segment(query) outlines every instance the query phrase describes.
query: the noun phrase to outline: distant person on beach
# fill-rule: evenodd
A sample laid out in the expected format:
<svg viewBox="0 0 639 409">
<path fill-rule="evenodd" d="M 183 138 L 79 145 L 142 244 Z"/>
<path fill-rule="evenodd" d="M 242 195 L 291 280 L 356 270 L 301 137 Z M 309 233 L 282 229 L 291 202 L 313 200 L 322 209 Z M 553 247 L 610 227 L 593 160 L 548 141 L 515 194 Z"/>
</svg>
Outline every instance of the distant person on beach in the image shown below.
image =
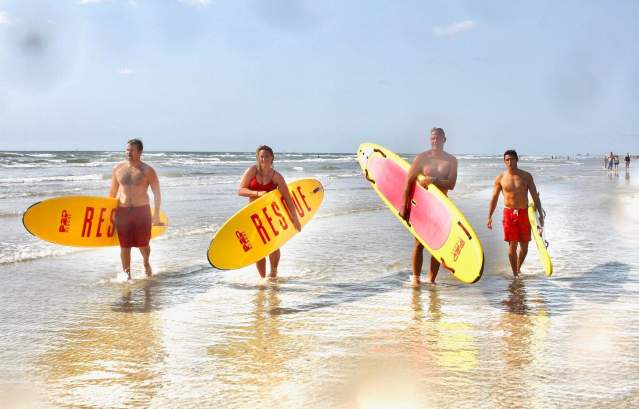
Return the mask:
<svg viewBox="0 0 639 409">
<path fill-rule="evenodd" d="M 615 170 L 618 170 L 619 164 L 619 157 L 620 156 L 616 155 L 614 157 L 614 166 Z"/>
<path fill-rule="evenodd" d="M 161 195 L 158 176 L 152 167 L 140 160 L 143 152 L 143 142 L 138 139 L 132 139 L 127 142 L 125 154 L 126 160 L 119 163 L 113 168 L 111 187 L 108 197 L 116 197 L 118 201 L 118 207 L 116 211 L 116 226 L 121 250 L 120 252 L 123 271 L 131 280 L 131 247 L 138 247 L 143 257 L 144 268 L 147 276 L 152 276 L 152 270 L 149 260 L 151 250 L 149 245 L 152 225 L 161 225 L 160 218 Z M 149 201 L 148 190 L 150 186 L 154 196 L 154 210 L 152 216 Z"/>
<path fill-rule="evenodd" d="M 608 167 L 607 165 L 608 170 L 612 170 L 613 169 L 613 165 L 614 157 L 613 152 L 611 151 L 608 157 Z"/>
<path fill-rule="evenodd" d="M 253 201 L 267 193 L 278 188 L 287 205 L 294 227 L 301 232 L 301 225 L 289 192 L 287 184 L 283 176 L 273 168 L 274 154 L 273 150 L 267 145 L 260 145 L 256 151 L 256 164 L 249 167 L 244 173 L 241 179 L 238 191 L 238 195 L 249 198 L 249 202 Z M 280 251 L 279 249 L 269 255 L 270 267 L 270 278 L 277 278 L 277 270 L 280 258 Z M 259 274 L 262 278 L 266 278 L 266 259 L 264 258 L 255 263 Z"/>
<path fill-rule="evenodd" d="M 630 156 L 628 152 L 624 159 L 625 164 L 625 168 L 626 170 L 629 169 L 630 163 Z"/>
<path fill-rule="evenodd" d="M 489 206 L 489 213 L 487 221 L 487 227 L 492 230 L 493 225 L 492 217 L 497 205 L 500 192 L 503 194 L 504 200 L 503 220 L 504 240 L 510 244 L 508 254 L 513 274 L 516 278 L 520 274 L 522 265 L 528 252 L 528 245 L 531 238 L 531 227 L 528 216 L 528 192 L 530 192 L 539 216 L 540 227 L 544 225 L 544 212 L 531 174 L 518 168 L 518 156 L 515 150 L 507 150 L 504 154 L 504 162 L 507 169 L 496 177 L 492 196 Z"/>
<path fill-rule="evenodd" d="M 423 187 L 432 183 L 440 189 L 446 195 L 449 190 L 453 190 L 456 184 L 457 174 L 457 158 L 443 150 L 446 137 L 443 128 L 432 128 L 430 134 L 431 149 L 418 154 L 415 158 L 405 180 L 400 216 L 406 220 L 410 219 L 408 206 L 414 185 L 420 174 L 425 177 L 419 182 Z M 423 246 L 416 238 L 412 254 L 413 275 L 412 280 L 413 285 L 419 285 L 421 271 L 423 263 Z M 427 283 L 434 284 L 441 263 L 431 256 Z"/>
</svg>

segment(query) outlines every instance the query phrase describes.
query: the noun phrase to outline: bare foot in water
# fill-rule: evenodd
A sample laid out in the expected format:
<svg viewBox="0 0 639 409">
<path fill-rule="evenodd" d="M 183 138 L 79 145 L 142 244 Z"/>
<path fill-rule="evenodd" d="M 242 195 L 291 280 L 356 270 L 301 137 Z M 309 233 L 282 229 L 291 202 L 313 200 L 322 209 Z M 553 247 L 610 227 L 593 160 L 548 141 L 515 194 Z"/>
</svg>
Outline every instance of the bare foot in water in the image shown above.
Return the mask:
<svg viewBox="0 0 639 409">
<path fill-rule="evenodd" d="M 413 287 L 420 287 L 421 285 L 420 277 L 418 276 L 412 275 L 410 285 Z"/>
<path fill-rule="evenodd" d="M 434 278 L 433 274 L 429 273 L 427 277 L 426 283 L 427 282 L 429 284 L 435 285 L 435 276 Z"/>
<path fill-rule="evenodd" d="M 145 268 L 146 275 L 147 277 L 151 277 L 153 274 L 152 269 L 150 264 L 145 264 L 144 268 Z"/>
</svg>

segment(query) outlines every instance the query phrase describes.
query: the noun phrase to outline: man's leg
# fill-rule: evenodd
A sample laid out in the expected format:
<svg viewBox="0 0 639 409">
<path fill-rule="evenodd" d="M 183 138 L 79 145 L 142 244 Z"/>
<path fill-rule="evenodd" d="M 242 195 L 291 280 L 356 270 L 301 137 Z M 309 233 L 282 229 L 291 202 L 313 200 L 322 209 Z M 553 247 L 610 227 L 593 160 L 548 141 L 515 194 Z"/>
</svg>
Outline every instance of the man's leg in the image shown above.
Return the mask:
<svg viewBox="0 0 639 409">
<path fill-rule="evenodd" d="M 152 276 L 152 269 L 149 260 L 151 250 L 150 246 L 147 245 L 146 247 L 140 247 L 139 249 L 143 258 L 144 267 L 146 274 L 148 277 Z"/>
<path fill-rule="evenodd" d="M 517 253 L 517 246 L 518 242 L 516 241 L 509 241 L 509 246 L 508 255 L 512 271 L 514 276 L 518 275 Z"/>
<path fill-rule="evenodd" d="M 529 243 L 525 241 L 521 241 L 523 242 L 519 242 L 519 250 L 517 266 L 518 266 L 518 273 L 521 273 L 521 267 L 526 257 L 528 250 L 528 245 Z"/>
<path fill-rule="evenodd" d="M 130 265 L 131 263 L 131 249 L 132 248 L 128 247 L 127 248 L 121 247 L 121 251 L 120 253 L 121 257 L 121 261 L 123 272 L 124 272 L 128 275 L 128 279 L 131 279 Z"/>
<path fill-rule="evenodd" d="M 256 262 L 256 266 L 259 274 L 261 278 L 265 278 L 266 274 L 266 259 L 264 258 Z"/>
<path fill-rule="evenodd" d="M 434 284 L 439 270 L 440 264 L 440 262 L 436 260 L 436 258 L 431 256 L 429 273 L 427 279 L 429 283 Z"/>
<path fill-rule="evenodd" d="M 277 270 L 280 259 L 280 251 L 279 249 L 269 255 L 270 267 L 271 269 L 269 277 L 273 278 L 277 277 Z"/>
<path fill-rule="evenodd" d="M 416 285 L 420 283 L 420 276 L 422 268 L 423 262 L 423 245 L 415 238 L 415 242 L 412 255 L 412 262 L 413 270 L 412 283 Z"/>
</svg>

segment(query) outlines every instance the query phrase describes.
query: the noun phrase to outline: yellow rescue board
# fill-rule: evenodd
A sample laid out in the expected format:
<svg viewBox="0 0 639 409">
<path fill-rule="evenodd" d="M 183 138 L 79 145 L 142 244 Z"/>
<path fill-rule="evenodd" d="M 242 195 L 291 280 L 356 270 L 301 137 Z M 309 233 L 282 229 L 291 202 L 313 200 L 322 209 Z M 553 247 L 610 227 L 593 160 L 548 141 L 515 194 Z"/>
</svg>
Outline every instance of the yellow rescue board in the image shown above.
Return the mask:
<svg viewBox="0 0 639 409">
<path fill-rule="evenodd" d="M 549 277 L 553 274 L 553 268 L 552 261 L 547 249 L 548 243 L 545 239 L 542 226 L 540 226 L 538 216 L 533 203 L 531 201 L 528 208 L 528 215 L 531 226 L 532 234 L 534 238 L 538 251 L 540 257 L 545 270 L 545 274 Z"/>
<path fill-rule="evenodd" d="M 358 150 L 358 161 L 366 178 L 381 199 L 406 228 L 423 244 L 424 248 L 458 279 L 463 282 L 472 284 L 478 281 L 482 276 L 484 265 L 483 249 L 478 236 L 468 221 L 452 201 L 433 184 L 424 187 L 416 181 L 409 205 L 411 209 L 408 222 L 398 215 L 405 181 L 411 165 L 395 153 L 379 145 L 371 143 L 362 143 Z M 419 175 L 419 180 L 423 180 L 423 175 Z"/>
<path fill-rule="evenodd" d="M 34 204 L 26 210 L 23 216 L 23 223 L 27 231 L 40 239 L 54 243 L 68 246 L 89 247 L 118 246 L 119 243 L 115 226 L 115 211 L 119 203 L 115 198 L 92 196 L 63 196 L 42 201 Z M 152 226 L 151 239 L 164 233 L 168 225 L 167 215 L 162 212 L 160 218 L 164 226 Z"/>
<path fill-rule="evenodd" d="M 208 260 L 213 267 L 223 270 L 242 268 L 258 261 L 283 246 L 297 231 L 293 225 L 289 211 L 294 211 L 287 208 L 279 190 L 274 190 L 248 204 L 229 219 L 218 231 L 212 240 L 208 250 Z M 324 188 L 318 180 L 310 178 L 295 181 L 287 184 L 300 222 L 304 227 L 319 209 L 324 197 Z"/>
</svg>

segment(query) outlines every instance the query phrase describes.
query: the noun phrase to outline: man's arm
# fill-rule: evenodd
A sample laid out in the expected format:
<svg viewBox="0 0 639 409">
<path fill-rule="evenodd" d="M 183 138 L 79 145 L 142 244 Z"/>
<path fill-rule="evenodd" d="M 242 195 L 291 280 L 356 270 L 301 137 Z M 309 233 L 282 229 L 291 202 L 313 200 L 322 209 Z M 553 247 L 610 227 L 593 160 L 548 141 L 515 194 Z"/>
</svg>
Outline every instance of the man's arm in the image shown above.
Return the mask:
<svg viewBox="0 0 639 409">
<path fill-rule="evenodd" d="M 154 197 L 154 210 L 153 217 L 152 221 L 154 225 L 161 225 L 160 215 L 161 199 L 161 195 L 160 188 L 159 179 L 154 169 L 149 166 L 148 168 L 149 170 L 147 175 L 151 189 L 153 193 Z"/>
<path fill-rule="evenodd" d="M 116 172 L 118 165 L 117 165 L 113 167 L 112 174 L 111 187 L 108 196 L 114 198 L 115 198 L 118 192 L 119 188 L 119 183 L 117 179 Z"/>
<path fill-rule="evenodd" d="M 408 221 L 409 212 L 407 208 L 408 206 L 409 198 L 414 188 L 417 178 L 420 173 L 421 161 L 421 155 L 418 155 L 414 160 L 408 172 L 404 185 L 404 190 L 402 195 L 402 199 L 401 206 L 399 210 L 399 214 L 404 220 Z"/>
<path fill-rule="evenodd" d="M 495 178 L 494 186 L 492 196 L 489 205 L 489 212 L 487 220 L 487 227 L 492 230 L 492 216 L 496 208 L 501 190 L 502 192 L 501 179 L 502 175 L 501 174 Z"/>
<path fill-rule="evenodd" d="M 527 175 L 529 179 L 528 188 L 533 200 L 533 202 L 538 213 L 540 225 L 543 227 L 544 223 L 544 213 L 541 203 L 538 191 L 537 190 L 532 175 L 528 173 Z"/>
</svg>

